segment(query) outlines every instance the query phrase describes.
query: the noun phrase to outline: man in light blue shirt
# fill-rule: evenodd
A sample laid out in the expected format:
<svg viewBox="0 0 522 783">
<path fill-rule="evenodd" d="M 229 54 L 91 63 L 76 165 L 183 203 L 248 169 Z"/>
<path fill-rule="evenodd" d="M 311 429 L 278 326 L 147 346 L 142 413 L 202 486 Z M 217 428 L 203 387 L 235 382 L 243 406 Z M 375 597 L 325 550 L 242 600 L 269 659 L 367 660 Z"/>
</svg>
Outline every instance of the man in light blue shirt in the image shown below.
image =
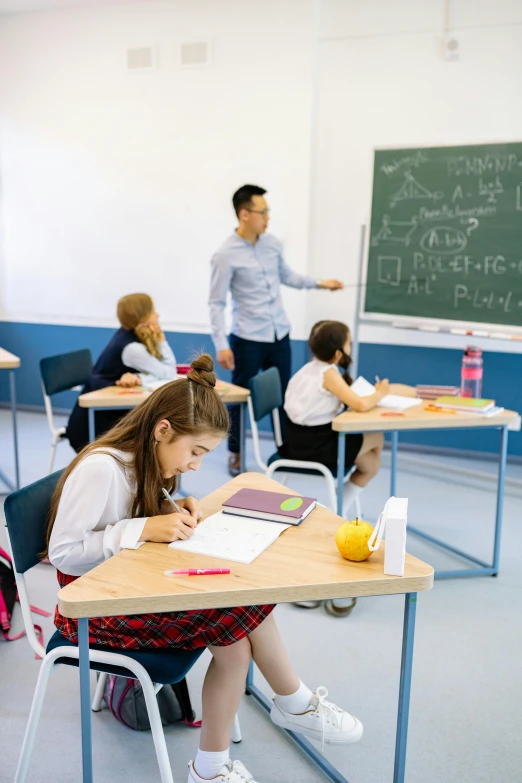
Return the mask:
<svg viewBox="0 0 522 783">
<path fill-rule="evenodd" d="M 245 185 L 233 195 L 233 205 L 240 225 L 214 255 L 211 262 L 210 315 L 213 339 L 219 364 L 224 368 L 233 372 L 232 383 L 248 389 L 248 381 L 261 370 L 278 367 L 284 395 L 291 373 L 290 324 L 284 310 L 280 290 L 281 283 L 296 288 L 337 290 L 344 287 L 338 280 L 318 280 L 295 272 L 288 267 L 283 258 L 281 244 L 277 238 L 266 233 L 269 221 L 269 209 L 264 197 L 266 190 L 254 185 Z M 240 464 L 239 443 L 239 406 L 231 406 L 231 428 L 229 440 L 229 470 L 232 476 L 239 474 Z M 232 325 L 230 337 L 226 339 L 225 310 L 229 290 L 232 298 Z M 285 432 L 285 417 L 282 407 L 280 413 L 283 436 Z"/>
</svg>

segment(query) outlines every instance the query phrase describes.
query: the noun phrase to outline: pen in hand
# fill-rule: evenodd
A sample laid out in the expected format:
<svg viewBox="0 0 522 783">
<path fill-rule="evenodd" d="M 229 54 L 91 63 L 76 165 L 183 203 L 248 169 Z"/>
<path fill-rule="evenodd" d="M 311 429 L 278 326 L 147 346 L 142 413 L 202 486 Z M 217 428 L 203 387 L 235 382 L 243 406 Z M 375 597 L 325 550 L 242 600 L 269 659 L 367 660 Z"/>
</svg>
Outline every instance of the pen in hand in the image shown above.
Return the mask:
<svg viewBox="0 0 522 783">
<path fill-rule="evenodd" d="M 376 375 L 375 378 L 376 383 L 380 383 L 380 379 L 378 375 Z"/>
<path fill-rule="evenodd" d="M 171 496 L 165 488 L 162 488 L 162 492 L 165 496 L 172 506 L 175 512 L 182 514 L 183 512 L 181 509 L 175 502 Z"/>
</svg>

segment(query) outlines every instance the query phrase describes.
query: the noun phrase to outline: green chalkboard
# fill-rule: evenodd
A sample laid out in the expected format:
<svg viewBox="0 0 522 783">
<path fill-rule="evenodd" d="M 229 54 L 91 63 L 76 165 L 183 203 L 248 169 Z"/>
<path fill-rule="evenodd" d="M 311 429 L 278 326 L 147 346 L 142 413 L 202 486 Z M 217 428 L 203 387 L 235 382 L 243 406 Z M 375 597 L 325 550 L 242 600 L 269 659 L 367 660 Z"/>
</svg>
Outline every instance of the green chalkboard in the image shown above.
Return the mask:
<svg viewBox="0 0 522 783">
<path fill-rule="evenodd" d="M 435 319 L 456 322 L 508 325 L 522 327 L 522 143 L 500 143 L 468 146 L 375 150 L 371 220 L 369 233 L 363 313 L 379 317 L 408 316 L 416 320 Z"/>
</svg>

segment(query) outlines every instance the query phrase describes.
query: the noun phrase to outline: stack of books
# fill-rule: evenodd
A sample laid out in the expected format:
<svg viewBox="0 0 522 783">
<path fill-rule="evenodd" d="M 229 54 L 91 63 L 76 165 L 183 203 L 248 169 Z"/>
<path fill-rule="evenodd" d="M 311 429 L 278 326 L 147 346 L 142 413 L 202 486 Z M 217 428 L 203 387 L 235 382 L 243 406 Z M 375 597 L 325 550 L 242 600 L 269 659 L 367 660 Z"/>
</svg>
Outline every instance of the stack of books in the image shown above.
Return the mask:
<svg viewBox="0 0 522 783">
<path fill-rule="evenodd" d="M 423 399 L 435 400 L 439 397 L 448 395 L 453 396 L 458 396 L 460 391 L 460 387 L 439 385 L 416 385 L 417 396 Z"/>
<path fill-rule="evenodd" d="M 267 491 L 243 488 L 223 503 L 223 513 L 238 516 L 243 516 L 269 522 L 277 522 L 288 525 L 299 525 L 315 507 L 317 502 L 313 497 L 295 496 Z"/>
<path fill-rule="evenodd" d="M 477 398 L 443 395 L 434 400 L 432 406 L 440 410 L 453 411 L 461 413 L 468 413 L 488 417 L 493 416 L 505 410 L 496 406 L 494 400 Z"/>
</svg>

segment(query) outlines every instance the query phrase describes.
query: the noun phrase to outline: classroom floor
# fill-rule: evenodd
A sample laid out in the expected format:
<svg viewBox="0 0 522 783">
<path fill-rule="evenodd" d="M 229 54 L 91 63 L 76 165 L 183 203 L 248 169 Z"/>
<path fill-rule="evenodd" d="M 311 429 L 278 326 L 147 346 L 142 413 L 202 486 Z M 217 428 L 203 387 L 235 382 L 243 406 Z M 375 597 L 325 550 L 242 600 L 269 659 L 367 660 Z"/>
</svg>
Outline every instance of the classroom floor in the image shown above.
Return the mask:
<svg viewBox="0 0 522 783">
<path fill-rule="evenodd" d="M 522 666 L 522 568 L 521 490 L 509 487 L 506 498 L 500 576 L 435 582 L 433 591 L 420 595 L 418 605 L 406 780 L 410 783 L 511 783 L 522 780 Z M 404 598 L 392 596 L 360 599 L 350 618 L 332 619 L 321 610 L 307 611 L 285 604 L 276 609 L 278 624 L 300 677 L 312 688 L 325 684 L 332 699 L 360 717 L 366 730 L 360 743 L 342 748 L 325 747 L 325 754 L 352 783 L 391 783 L 392 776 Z M 397 493 L 409 497 L 410 519 L 425 529 L 489 560 L 492 544 L 495 497 L 495 484 L 446 473 L 411 473 L 411 464 L 400 471 Z M 27 783 L 70 783 L 81 780 L 78 672 L 62 666 L 50 681 Z M 239 710 L 244 742 L 232 749 L 261 783 L 318 783 L 325 779 L 270 722 L 265 714 L 245 695 Z M 0 644 L 0 783 L 12 783 L 39 667 L 26 640 Z M 130 731 L 105 710 L 93 716 L 94 769 L 97 783 L 160 780 L 150 734 Z M 28 484 L 46 472 L 50 437 L 43 414 L 22 412 L 19 417 L 22 482 Z M 165 729 L 176 783 L 187 781 L 187 761 L 195 756 L 199 731 L 176 725 Z M 201 471 L 184 479 L 184 492 L 203 496 L 227 480 L 225 445 L 206 458 Z M 40 565 L 29 574 L 30 599 L 40 607 L 54 609 L 57 586 L 53 567 Z M 388 496 L 389 469 L 385 466 L 361 499 L 365 517 L 374 522 Z M 460 562 L 409 536 L 408 551 L 441 568 Z M 0 413 L 1 469 L 12 475 L 10 416 L 3 409 Z M 208 659 L 206 652 L 187 677 L 194 707 L 200 715 L 200 690 Z M 319 499 L 325 500 L 322 484 L 307 478 L 304 486 L 298 476 L 290 485 L 298 491 L 316 492 Z M 446 463 L 494 472 L 495 464 L 458 459 Z M 55 468 L 64 467 L 73 455 L 67 443 L 59 446 Z M 510 466 L 508 476 L 521 479 L 522 467 Z M 43 621 L 46 639 L 52 635 L 52 619 Z M 270 454 L 270 441 L 261 443 L 265 455 Z M 248 464 L 252 470 L 256 465 L 249 447 Z M 0 545 L 5 547 L 5 532 L 1 526 Z M 20 613 L 16 614 L 15 630 L 21 626 Z"/>
</svg>

